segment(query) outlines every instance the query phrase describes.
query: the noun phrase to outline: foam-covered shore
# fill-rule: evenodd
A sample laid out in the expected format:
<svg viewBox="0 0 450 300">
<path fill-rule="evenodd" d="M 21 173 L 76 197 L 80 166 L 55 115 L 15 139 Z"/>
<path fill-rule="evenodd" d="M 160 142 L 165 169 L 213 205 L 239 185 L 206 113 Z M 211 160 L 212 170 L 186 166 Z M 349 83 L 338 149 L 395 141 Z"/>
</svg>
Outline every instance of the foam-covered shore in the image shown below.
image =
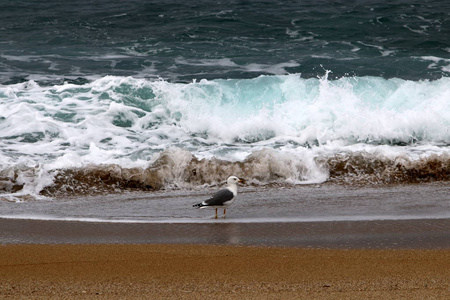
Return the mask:
<svg viewBox="0 0 450 300">
<path fill-rule="evenodd" d="M 217 158 L 209 158 L 199 159 L 187 150 L 176 148 L 170 148 L 160 153 L 154 162 L 147 167 L 133 167 L 129 168 L 115 164 L 89 164 L 85 166 L 52 170 L 48 173 L 40 167 L 11 167 L 0 171 L 0 189 L 3 193 L 2 198 L 18 199 L 29 196 L 34 197 L 45 196 L 58 197 L 107 193 L 119 193 L 132 190 L 154 191 L 164 189 L 194 189 L 200 186 L 214 186 L 221 183 L 230 173 L 247 179 L 248 184 L 259 186 L 309 184 L 328 182 L 348 185 L 403 184 L 441 181 L 445 182 L 450 180 L 450 156 L 447 152 L 439 154 L 432 154 L 417 158 L 412 158 L 401 154 L 389 156 L 383 154 L 375 149 L 371 152 L 365 150 L 354 152 L 343 152 L 332 155 L 310 157 L 292 153 L 282 153 L 269 149 L 265 149 L 254 152 L 241 161 L 230 161 Z"/>
<path fill-rule="evenodd" d="M 248 183 L 260 186 L 278 184 L 285 185 L 322 183 L 326 181 L 345 184 L 388 184 L 429 182 L 450 180 L 450 154 L 432 155 L 414 160 L 406 157 L 397 157 L 391 158 L 380 154 L 363 151 L 354 153 L 344 153 L 312 159 L 295 155 L 281 154 L 268 149 L 255 152 L 242 161 L 228 161 L 215 158 L 207 159 L 198 159 L 189 152 L 179 149 L 170 149 L 161 153 L 157 160 L 148 168 L 124 168 L 117 165 L 90 165 L 86 167 L 62 170 L 58 172 L 52 185 L 44 188 L 43 193 L 49 195 L 63 195 L 67 193 L 94 193 L 124 189 L 157 190 L 167 188 L 192 188 L 204 185 L 215 185 L 221 182 L 230 174 L 237 174 L 241 177 L 248 178 Z"/>
</svg>

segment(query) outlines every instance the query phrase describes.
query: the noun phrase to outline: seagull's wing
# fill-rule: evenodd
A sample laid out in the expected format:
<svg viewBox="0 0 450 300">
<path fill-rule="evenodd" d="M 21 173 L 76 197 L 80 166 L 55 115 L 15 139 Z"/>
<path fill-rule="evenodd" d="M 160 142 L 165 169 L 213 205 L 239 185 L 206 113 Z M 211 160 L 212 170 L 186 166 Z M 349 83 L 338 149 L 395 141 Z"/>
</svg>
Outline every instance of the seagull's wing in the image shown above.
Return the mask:
<svg viewBox="0 0 450 300">
<path fill-rule="evenodd" d="M 226 188 L 227 189 L 223 189 L 214 194 L 210 199 L 204 201 L 203 204 L 206 206 L 220 206 L 224 204 L 224 203 L 233 199 L 235 197 L 234 196 L 233 192 Z"/>
</svg>

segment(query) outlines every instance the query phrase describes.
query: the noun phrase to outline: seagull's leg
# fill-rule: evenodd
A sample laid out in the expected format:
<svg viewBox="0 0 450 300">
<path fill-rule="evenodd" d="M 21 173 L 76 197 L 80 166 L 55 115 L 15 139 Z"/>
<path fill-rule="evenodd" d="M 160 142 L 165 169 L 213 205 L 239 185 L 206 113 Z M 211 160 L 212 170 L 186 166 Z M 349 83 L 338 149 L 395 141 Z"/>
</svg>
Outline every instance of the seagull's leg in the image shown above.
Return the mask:
<svg viewBox="0 0 450 300">
<path fill-rule="evenodd" d="M 218 213 L 217 215 L 218 212 L 218 210 L 216 207 L 215 210 L 215 219 L 219 218 L 218 217 Z"/>
<path fill-rule="evenodd" d="M 224 209 L 224 216 L 222 217 L 226 218 L 226 209 Z"/>
</svg>

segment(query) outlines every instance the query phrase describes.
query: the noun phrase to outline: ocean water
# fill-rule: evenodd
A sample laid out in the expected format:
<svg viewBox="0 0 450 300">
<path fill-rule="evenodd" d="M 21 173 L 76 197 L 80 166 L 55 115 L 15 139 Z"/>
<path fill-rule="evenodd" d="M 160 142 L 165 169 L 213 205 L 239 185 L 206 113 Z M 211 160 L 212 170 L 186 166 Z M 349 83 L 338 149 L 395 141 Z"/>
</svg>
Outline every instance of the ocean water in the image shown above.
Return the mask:
<svg viewBox="0 0 450 300">
<path fill-rule="evenodd" d="M 0 6 L 0 198 L 14 201 L 102 193 L 116 193 L 131 190 L 193 189 L 216 186 L 232 174 L 246 178 L 250 186 L 279 186 L 331 182 L 350 185 L 450 181 L 450 3 L 440 0 L 417 3 L 409 1 L 183 1 L 165 0 L 153 1 L 133 0 L 122 2 L 80 0 L 76 2 L 50 1 L 1 1 Z"/>
</svg>

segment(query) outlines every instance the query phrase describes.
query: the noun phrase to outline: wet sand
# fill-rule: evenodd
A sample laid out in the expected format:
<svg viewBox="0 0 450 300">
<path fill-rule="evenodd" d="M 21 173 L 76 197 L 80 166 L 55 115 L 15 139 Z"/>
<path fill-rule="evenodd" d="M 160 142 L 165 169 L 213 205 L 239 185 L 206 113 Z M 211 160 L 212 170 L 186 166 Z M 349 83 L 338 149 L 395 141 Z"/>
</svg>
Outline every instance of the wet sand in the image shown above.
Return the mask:
<svg viewBox="0 0 450 300">
<path fill-rule="evenodd" d="M 7 219 L 0 219 L 0 244 L 204 244 L 217 245 L 294 247 L 311 248 L 360 249 L 450 249 L 450 219 L 383 220 L 363 221 L 281 222 L 243 223 L 228 222 L 220 219 L 215 222 L 201 223 L 120 223 L 28 220 Z"/>
<path fill-rule="evenodd" d="M 199 245 L 4 245 L 0 247 L 0 297 L 11 299 L 135 299 L 139 298 L 154 299 L 367 299 L 448 299 L 449 294 L 450 262 L 450 250 L 351 250 Z"/>
<path fill-rule="evenodd" d="M 283 223 L 125 224 L 2 219 L 0 223 L 0 235 L 2 243 L 0 247 L 0 298 L 17 299 L 84 299 L 88 298 L 105 299 L 202 299 L 206 298 L 221 299 L 392 299 L 406 298 L 415 299 L 447 299 L 450 294 L 450 219 Z"/>
</svg>

